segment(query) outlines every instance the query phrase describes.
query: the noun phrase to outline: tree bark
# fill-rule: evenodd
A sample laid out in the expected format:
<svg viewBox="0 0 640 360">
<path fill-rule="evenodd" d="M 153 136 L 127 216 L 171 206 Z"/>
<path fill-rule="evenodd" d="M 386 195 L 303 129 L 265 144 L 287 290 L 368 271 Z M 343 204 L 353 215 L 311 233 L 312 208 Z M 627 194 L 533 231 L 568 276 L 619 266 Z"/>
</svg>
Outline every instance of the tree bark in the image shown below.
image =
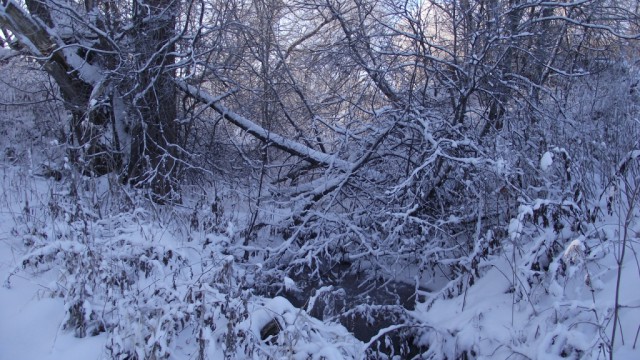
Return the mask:
<svg viewBox="0 0 640 360">
<path fill-rule="evenodd" d="M 136 53 L 140 55 L 137 74 L 132 85 L 139 89 L 133 97 L 132 102 L 138 114 L 138 124 L 134 127 L 133 138 L 130 151 L 130 159 L 124 179 L 134 186 L 151 189 L 154 200 L 158 202 L 174 201 L 177 191 L 176 174 L 178 170 L 177 160 L 180 155 L 176 146 L 178 138 L 176 89 L 174 81 L 175 71 L 170 68 L 175 62 L 174 50 L 175 46 L 171 41 L 175 29 L 177 9 L 177 3 L 169 0 L 151 0 L 147 7 L 134 6 L 134 23 L 139 35 L 135 42 Z"/>
<path fill-rule="evenodd" d="M 115 123 L 116 119 L 111 100 L 115 95 L 113 90 L 124 83 L 111 84 L 107 74 L 109 69 L 119 65 L 114 63 L 116 57 L 106 53 L 116 51 L 100 34 L 99 48 L 105 52 L 91 57 L 94 49 L 84 50 L 80 38 L 63 40 L 53 34 L 55 25 L 46 3 L 34 0 L 26 0 L 27 11 L 11 0 L 1 0 L 0 27 L 8 30 L 15 35 L 21 48 L 35 56 L 58 85 L 66 107 L 71 112 L 70 135 L 72 141 L 71 156 L 86 174 L 99 176 L 120 169 L 121 157 Z M 180 154 L 175 150 L 178 134 L 178 127 L 176 123 L 175 72 L 169 68 L 175 61 L 173 54 L 175 47 L 171 42 L 174 31 L 178 3 L 167 0 L 154 0 L 142 6 L 135 2 L 133 18 L 135 30 L 132 35 L 138 68 L 124 68 L 128 90 L 132 95 L 129 103 L 139 119 L 131 131 L 132 139 L 128 163 L 123 177 L 124 181 L 136 186 L 150 189 L 154 200 L 164 201 L 177 190 L 176 183 L 177 159 Z M 87 1 L 86 6 L 92 9 L 97 6 L 95 2 Z M 108 132 L 114 132 L 109 140 L 103 136 Z"/>
<path fill-rule="evenodd" d="M 99 84 L 99 70 L 83 60 L 71 49 L 64 50 L 60 48 L 65 45 L 54 41 L 47 28 L 53 26 L 49 10 L 42 2 L 31 0 L 26 2 L 28 13 L 12 1 L 3 0 L 4 11 L 0 13 L 0 25 L 9 30 L 16 36 L 21 46 L 33 55 L 38 57 L 44 69 L 54 80 L 59 86 L 61 97 L 71 114 L 70 126 L 71 142 L 74 146 L 70 149 L 71 157 L 80 167 L 83 172 L 92 175 L 103 175 L 115 169 L 117 165 L 109 145 L 100 141 L 101 127 L 108 123 L 112 115 L 111 109 L 103 107 L 95 109 L 90 108 L 91 96 L 95 86 Z M 83 69 L 73 68 L 72 63 L 82 64 Z"/>
</svg>

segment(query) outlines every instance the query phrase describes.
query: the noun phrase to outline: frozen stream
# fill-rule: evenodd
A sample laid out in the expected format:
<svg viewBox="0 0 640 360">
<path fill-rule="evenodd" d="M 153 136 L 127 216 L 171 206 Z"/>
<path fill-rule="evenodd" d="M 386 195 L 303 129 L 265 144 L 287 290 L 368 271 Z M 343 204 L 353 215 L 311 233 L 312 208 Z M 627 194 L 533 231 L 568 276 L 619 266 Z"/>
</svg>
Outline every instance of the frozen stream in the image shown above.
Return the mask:
<svg viewBox="0 0 640 360">
<path fill-rule="evenodd" d="M 350 272 L 349 267 L 341 266 L 327 273 L 323 281 L 310 281 L 298 275 L 293 281 L 299 286 L 294 290 L 290 289 L 281 294 L 295 306 L 304 309 L 312 316 L 326 322 L 339 322 L 363 342 L 368 342 L 382 330 L 395 325 L 406 323 L 406 312 L 414 310 L 416 299 L 416 290 L 414 285 L 392 280 L 364 281 L 364 274 Z M 380 351 L 385 353 L 406 356 L 419 354 L 420 349 L 413 344 L 413 337 L 409 327 L 401 329 L 390 331 L 373 343 L 371 347 L 373 351 Z M 392 344 L 392 348 L 385 344 Z"/>
</svg>

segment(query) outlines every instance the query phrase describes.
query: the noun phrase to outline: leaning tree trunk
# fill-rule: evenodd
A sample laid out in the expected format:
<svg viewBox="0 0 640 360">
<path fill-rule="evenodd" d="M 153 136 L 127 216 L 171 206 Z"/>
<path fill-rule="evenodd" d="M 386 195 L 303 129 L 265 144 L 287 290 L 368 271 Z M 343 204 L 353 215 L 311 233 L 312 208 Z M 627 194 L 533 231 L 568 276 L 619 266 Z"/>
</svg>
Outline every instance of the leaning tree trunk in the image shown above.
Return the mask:
<svg viewBox="0 0 640 360">
<path fill-rule="evenodd" d="M 44 69 L 58 84 L 61 97 L 71 115 L 70 126 L 70 157 L 86 175 L 103 175 L 118 168 L 117 146 L 114 150 L 113 144 L 103 138 L 104 131 L 111 123 L 114 111 L 108 106 L 92 103 L 95 87 L 101 84 L 101 69 L 90 64 L 59 38 L 50 36 L 50 31 L 55 27 L 49 9 L 43 1 L 26 0 L 28 12 L 11 0 L 2 0 L 3 11 L 0 11 L 0 26 L 14 34 L 19 42 L 15 45 L 37 57 L 42 64 Z M 71 64 L 82 64 L 80 68 L 76 68 Z"/>
<path fill-rule="evenodd" d="M 128 155 L 129 162 L 124 170 L 123 180 L 135 186 L 149 189 L 153 199 L 164 202 L 176 193 L 176 161 L 178 154 L 175 146 L 178 134 L 176 119 L 176 104 L 173 65 L 175 61 L 173 54 L 175 47 L 171 41 L 174 34 L 178 2 L 167 0 L 152 0 L 142 5 L 134 1 L 133 28 L 119 49 L 111 45 L 118 40 L 105 38 L 107 31 L 99 30 L 95 34 L 100 42 L 90 49 L 84 45 L 83 34 L 73 34 L 72 38 L 51 35 L 57 28 L 46 1 L 26 0 L 27 10 L 12 0 L 0 0 L 0 28 L 14 34 L 19 47 L 37 58 L 59 87 L 62 98 L 71 114 L 70 127 L 71 157 L 85 174 L 97 176 L 120 170 L 121 159 Z M 131 142 L 129 152 L 120 148 L 117 128 L 128 128 L 125 124 L 118 126 L 112 102 L 119 90 L 132 95 L 127 99 L 130 108 L 129 115 L 134 116 L 134 125 L 130 128 Z M 128 54 L 113 55 L 114 51 L 133 50 L 134 64 L 128 63 L 126 69 L 117 59 L 132 58 Z M 98 12 L 97 2 L 87 1 L 87 7 L 93 12 Z M 110 69 L 119 75 L 125 74 L 126 79 L 110 77 Z M 92 25 L 97 29 L 102 29 L 102 23 Z"/>
</svg>

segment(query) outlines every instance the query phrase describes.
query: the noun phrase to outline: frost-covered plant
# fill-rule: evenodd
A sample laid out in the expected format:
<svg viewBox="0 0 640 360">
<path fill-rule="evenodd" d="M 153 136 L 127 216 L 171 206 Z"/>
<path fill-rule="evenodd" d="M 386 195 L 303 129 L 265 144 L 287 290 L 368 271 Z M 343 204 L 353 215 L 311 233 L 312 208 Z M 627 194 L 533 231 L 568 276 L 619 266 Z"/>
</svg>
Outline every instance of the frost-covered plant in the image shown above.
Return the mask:
<svg viewBox="0 0 640 360">
<path fill-rule="evenodd" d="M 354 339 L 340 327 L 330 330 L 281 298 L 280 305 L 269 306 L 266 317 L 257 317 L 256 313 L 265 310 L 265 300 L 254 295 L 248 284 L 246 271 L 233 254 L 240 254 L 228 237 L 234 234 L 229 227 L 222 234 L 207 226 L 206 241 L 181 241 L 182 246 L 177 248 L 174 241 L 162 241 L 153 213 L 139 206 L 128 212 L 107 213 L 108 206 L 97 211 L 91 194 L 84 191 L 81 185 L 78 190 L 30 205 L 29 210 L 18 219 L 15 234 L 31 240 L 25 242 L 27 251 L 20 264 L 6 279 L 6 286 L 11 286 L 12 277 L 21 272 L 40 272 L 56 269 L 58 277 L 50 295 L 64 298 L 66 316 L 62 327 L 80 337 L 107 334 L 105 349 L 108 356 L 114 359 L 169 359 L 180 349 L 191 349 L 198 359 L 226 358 L 230 359 L 305 356 L 315 352 L 310 347 L 317 346 L 329 349 L 332 345 L 321 339 L 339 336 L 345 341 Z M 41 232 L 35 233 L 19 224 L 40 214 L 46 215 L 40 225 Z M 262 335 L 265 325 L 272 320 L 284 327 L 272 334 L 271 342 L 266 342 Z M 333 351 L 354 356 L 358 353 L 358 342 L 335 346 Z M 90 179 L 80 179 L 79 185 Z"/>
<path fill-rule="evenodd" d="M 178 281 L 189 268 L 184 258 L 177 249 L 157 242 L 152 235 L 149 213 L 139 207 L 128 213 L 105 214 L 111 202 L 99 203 L 95 190 L 87 192 L 84 187 L 95 181 L 75 176 L 62 184 L 51 187 L 48 201 L 26 202 L 22 215 L 18 217 L 14 233 L 24 238 L 28 250 L 20 264 L 5 281 L 9 287 L 12 275 L 22 271 L 45 271 L 55 267 L 60 275 L 51 295 L 64 297 L 66 313 L 64 327 L 74 332 L 77 337 L 91 336 L 107 331 L 110 335 L 110 350 L 114 358 L 135 354 L 140 358 L 166 358 L 178 331 L 186 326 L 191 315 L 189 305 L 178 290 Z M 39 219 L 38 232 L 33 232 L 35 219 Z M 138 324 L 140 328 L 132 328 L 130 324 Z M 127 340 L 121 341 L 123 335 Z"/>
</svg>

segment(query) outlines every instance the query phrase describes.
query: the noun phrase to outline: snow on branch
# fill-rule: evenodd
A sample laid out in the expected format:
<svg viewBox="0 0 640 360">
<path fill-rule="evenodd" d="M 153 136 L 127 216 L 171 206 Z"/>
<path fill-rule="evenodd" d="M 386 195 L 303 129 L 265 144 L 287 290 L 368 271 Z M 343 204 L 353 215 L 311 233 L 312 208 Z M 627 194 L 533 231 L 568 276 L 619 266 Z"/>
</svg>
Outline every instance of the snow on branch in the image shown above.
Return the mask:
<svg viewBox="0 0 640 360">
<path fill-rule="evenodd" d="M 621 175 L 625 173 L 629 163 L 638 158 L 640 158 L 640 150 L 634 150 L 629 152 L 628 152 L 624 158 L 618 164 L 616 169 L 616 173 L 617 175 Z"/>
<path fill-rule="evenodd" d="M 24 46 L 33 54 L 40 57 L 48 47 L 50 42 L 46 35 L 46 32 L 17 4 L 10 0 L 3 0 L 0 9 L 0 25 L 9 30 L 16 36 L 20 43 Z"/>
<path fill-rule="evenodd" d="M 630 33 L 626 34 L 619 31 L 610 26 L 602 24 L 595 23 L 585 22 L 565 16 L 561 16 L 552 16 L 540 17 L 531 21 L 531 23 L 545 22 L 554 21 L 563 21 L 567 23 L 585 28 L 589 28 L 608 32 L 614 36 L 622 39 L 631 40 L 636 40 L 640 39 L 640 33 Z"/>
<path fill-rule="evenodd" d="M 19 55 L 19 53 L 13 50 L 5 48 L 0 47 L 0 61 L 2 61 L 7 60 L 11 58 Z"/>
<path fill-rule="evenodd" d="M 355 166 L 351 163 L 339 158 L 334 154 L 328 154 L 311 148 L 273 132 L 267 130 L 257 124 L 251 120 L 235 112 L 220 104 L 220 98 L 215 98 L 206 92 L 194 86 L 181 81 L 176 81 L 176 85 L 183 91 L 193 98 L 202 102 L 220 114 L 226 120 L 237 126 L 249 134 L 266 143 L 268 143 L 281 150 L 315 164 L 319 164 L 338 169 L 342 171 L 349 171 Z"/>
<path fill-rule="evenodd" d="M 70 73 L 70 70 L 65 67 L 69 67 L 77 72 L 80 79 L 89 84 L 95 84 L 102 80 L 102 75 L 100 69 L 88 63 L 77 54 L 74 47 L 64 44 L 56 30 L 49 28 L 37 21 L 17 3 L 11 0 L 4 0 L 0 9 L 0 26 L 5 27 L 13 33 L 17 38 L 20 44 L 26 48 L 33 56 L 39 57 L 41 61 L 55 63 L 63 68 L 61 69 L 55 68 L 50 65 L 46 70 L 52 74 L 57 78 L 64 77 L 63 72 Z M 63 81 L 69 79 L 56 79 Z"/>
</svg>

